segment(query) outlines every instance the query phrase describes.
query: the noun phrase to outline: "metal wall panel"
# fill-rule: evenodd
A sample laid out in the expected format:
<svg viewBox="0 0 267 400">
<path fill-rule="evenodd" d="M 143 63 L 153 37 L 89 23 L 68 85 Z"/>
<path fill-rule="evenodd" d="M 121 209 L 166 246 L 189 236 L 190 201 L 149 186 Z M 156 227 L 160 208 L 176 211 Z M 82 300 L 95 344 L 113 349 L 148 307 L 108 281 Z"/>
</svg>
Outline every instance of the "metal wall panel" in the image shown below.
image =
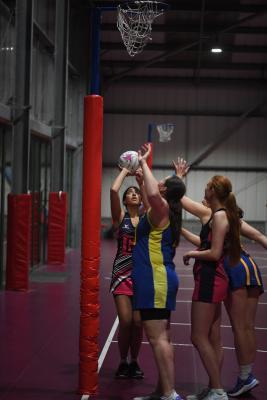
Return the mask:
<svg viewBox="0 0 267 400">
<path fill-rule="evenodd" d="M 267 211 L 266 207 L 267 191 L 267 174 L 258 173 L 236 172 L 227 172 L 219 170 L 217 171 L 191 171 L 186 179 L 187 195 L 188 196 L 196 201 L 202 201 L 206 184 L 211 177 L 216 174 L 228 176 L 231 181 L 233 186 L 233 190 L 236 195 L 237 201 L 239 205 L 244 211 L 244 219 L 248 221 L 266 221 Z M 111 218 L 109 195 L 110 187 L 113 181 L 119 172 L 118 169 L 110 168 L 103 168 L 102 193 L 102 218 Z M 160 180 L 174 172 L 171 170 L 155 170 L 154 173 L 156 179 Z M 131 185 L 136 185 L 136 180 L 132 177 L 127 177 L 122 186 L 120 193 L 121 195 L 126 188 Z M 184 215 L 185 220 L 197 219 L 186 212 Z"/>
</svg>

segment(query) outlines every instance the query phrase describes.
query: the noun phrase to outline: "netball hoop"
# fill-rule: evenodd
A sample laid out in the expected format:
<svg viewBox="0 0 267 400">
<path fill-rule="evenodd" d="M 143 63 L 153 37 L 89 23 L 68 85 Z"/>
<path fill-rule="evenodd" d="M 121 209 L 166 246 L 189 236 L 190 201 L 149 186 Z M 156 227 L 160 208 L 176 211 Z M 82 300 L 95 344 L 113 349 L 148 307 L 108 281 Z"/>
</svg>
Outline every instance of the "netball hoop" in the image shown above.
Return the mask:
<svg viewBox="0 0 267 400">
<path fill-rule="evenodd" d="M 156 125 L 157 130 L 159 135 L 159 141 L 162 142 L 167 142 L 171 140 L 171 134 L 173 133 L 174 129 L 174 124 L 170 123 L 163 123 L 165 124 L 160 124 Z"/>
<path fill-rule="evenodd" d="M 152 24 L 155 18 L 156 18 L 162 14 L 169 8 L 168 4 L 156 1 L 133 1 L 121 4 L 117 7 L 118 10 L 117 26 L 120 32 L 123 42 L 130 56 L 134 56 L 142 51 L 146 44 L 152 40 Z"/>
</svg>

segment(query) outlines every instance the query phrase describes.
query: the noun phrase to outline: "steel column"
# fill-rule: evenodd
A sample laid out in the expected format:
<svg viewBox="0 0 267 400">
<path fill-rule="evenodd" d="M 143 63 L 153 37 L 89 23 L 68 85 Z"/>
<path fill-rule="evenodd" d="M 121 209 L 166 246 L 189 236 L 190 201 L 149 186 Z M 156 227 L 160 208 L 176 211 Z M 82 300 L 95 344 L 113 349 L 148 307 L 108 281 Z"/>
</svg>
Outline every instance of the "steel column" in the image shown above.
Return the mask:
<svg viewBox="0 0 267 400">
<path fill-rule="evenodd" d="M 52 157 L 51 180 L 51 191 L 57 191 L 64 190 L 65 184 L 65 161 L 66 145 L 65 140 L 66 122 L 66 105 L 67 93 L 68 71 L 67 63 L 68 57 L 68 27 L 69 5 L 69 0 L 56 0 L 56 23 L 55 46 L 55 71 L 54 96 L 55 100 L 54 107 L 54 123 L 52 127 Z"/>
<path fill-rule="evenodd" d="M 15 89 L 15 106 L 13 118 L 13 151 L 12 168 L 13 172 L 12 187 L 12 192 L 15 194 L 27 193 L 29 181 L 29 160 L 30 138 L 29 120 L 30 98 L 31 57 L 32 41 L 32 0 L 16 1 L 16 66 Z"/>
</svg>

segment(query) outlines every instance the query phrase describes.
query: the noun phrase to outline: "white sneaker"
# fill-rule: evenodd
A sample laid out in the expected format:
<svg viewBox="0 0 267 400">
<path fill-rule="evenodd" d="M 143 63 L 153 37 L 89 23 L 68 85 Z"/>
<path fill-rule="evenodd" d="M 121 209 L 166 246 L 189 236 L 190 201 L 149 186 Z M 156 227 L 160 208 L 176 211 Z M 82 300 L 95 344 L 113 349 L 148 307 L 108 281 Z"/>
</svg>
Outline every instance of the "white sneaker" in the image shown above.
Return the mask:
<svg viewBox="0 0 267 400">
<path fill-rule="evenodd" d="M 203 389 L 200 393 L 196 394 L 189 395 L 185 398 L 188 400 L 203 400 L 208 394 L 210 390 L 210 388 L 208 387 L 204 388 Z"/>
<path fill-rule="evenodd" d="M 221 394 L 219 394 L 212 390 L 210 390 L 206 397 L 203 398 L 203 400 L 228 400 L 228 397 L 226 392 L 224 392 Z"/>
<path fill-rule="evenodd" d="M 143 396 L 136 397 L 132 400 L 160 400 L 160 395 L 155 393 L 153 393 Z"/>
</svg>

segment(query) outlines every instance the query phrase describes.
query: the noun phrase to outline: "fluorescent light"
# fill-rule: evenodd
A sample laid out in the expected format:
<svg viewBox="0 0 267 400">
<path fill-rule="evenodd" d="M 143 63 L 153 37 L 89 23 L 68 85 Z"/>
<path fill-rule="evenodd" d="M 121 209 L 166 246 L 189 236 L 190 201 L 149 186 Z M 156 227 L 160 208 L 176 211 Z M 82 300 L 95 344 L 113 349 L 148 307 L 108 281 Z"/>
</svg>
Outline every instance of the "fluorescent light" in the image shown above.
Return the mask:
<svg viewBox="0 0 267 400">
<path fill-rule="evenodd" d="M 212 47 L 211 50 L 212 53 L 221 53 L 223 51 L 222 48 L 218 47 Z"/>
</svg>

